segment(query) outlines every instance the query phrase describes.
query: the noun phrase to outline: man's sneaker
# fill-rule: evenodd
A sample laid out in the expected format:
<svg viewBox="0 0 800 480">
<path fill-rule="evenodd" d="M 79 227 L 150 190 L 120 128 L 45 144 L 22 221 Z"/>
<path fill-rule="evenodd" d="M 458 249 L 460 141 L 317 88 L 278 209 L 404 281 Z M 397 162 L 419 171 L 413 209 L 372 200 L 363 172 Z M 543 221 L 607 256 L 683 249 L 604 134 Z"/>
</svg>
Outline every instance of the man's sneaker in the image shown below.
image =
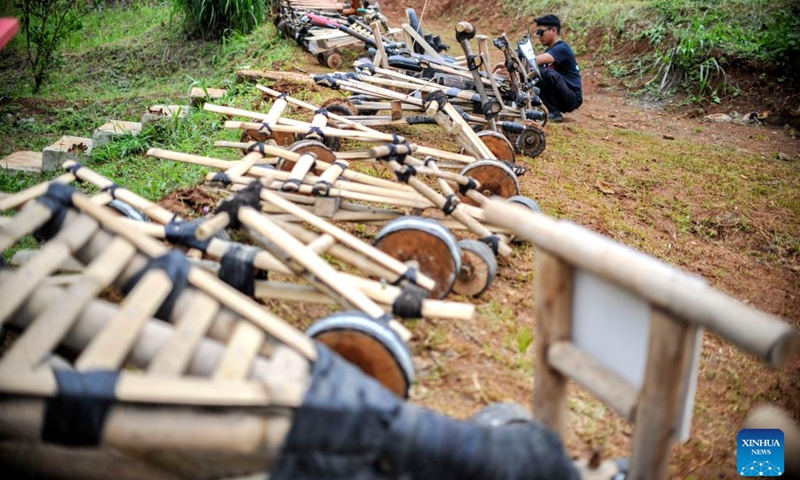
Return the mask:
<svg viewBox="0 0 800 480">
<path fill-rule="evenodd" d="M 563 114 L 557 111 L 550 111 L 548 116 L 548 120 L 555 123 L 559 123 L 564 121 L 564 119 Z"/>
</svg>

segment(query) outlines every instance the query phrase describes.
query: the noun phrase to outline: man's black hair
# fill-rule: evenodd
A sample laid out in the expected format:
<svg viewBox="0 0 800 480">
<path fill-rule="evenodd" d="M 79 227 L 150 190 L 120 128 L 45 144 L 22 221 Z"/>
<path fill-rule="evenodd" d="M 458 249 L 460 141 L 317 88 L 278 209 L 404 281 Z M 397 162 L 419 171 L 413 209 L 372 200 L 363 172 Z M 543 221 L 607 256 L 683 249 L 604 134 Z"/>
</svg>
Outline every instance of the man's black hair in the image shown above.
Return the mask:
<svg viewBox="0 0 800 480">
<path fill-rule="evenodd" d="M 559 18 L 555 15 L 551 14 L 548 14 L 535 19 L 537 26 L 557 27 L 556 28 L 559 35 L 561 31 L 561 23 Z"/>
</svg>

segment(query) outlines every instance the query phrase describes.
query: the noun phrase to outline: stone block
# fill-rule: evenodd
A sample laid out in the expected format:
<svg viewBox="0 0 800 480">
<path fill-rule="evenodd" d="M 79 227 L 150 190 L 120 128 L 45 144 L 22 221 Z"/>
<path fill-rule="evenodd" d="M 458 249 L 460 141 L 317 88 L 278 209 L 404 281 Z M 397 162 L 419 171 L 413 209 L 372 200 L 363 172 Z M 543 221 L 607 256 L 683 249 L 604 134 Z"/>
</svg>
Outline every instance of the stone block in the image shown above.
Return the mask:
<svg viewBox="0 0 800 480">
<path fill-rule="evenodd" d="M 42 152 L 26 151 L 18 151 L 0 160 L 0 169 L 12 171 L 31 172 L 37 173 L 42 171 Z"/>
<path fill-rule="evenodd" d="M 53 171 L 58 169 L 62 163 L 68 160 L 73 160 L 79 162 L 87 158 L 91 152 L 93 145 L 92 139 L 80 137 L 68 136 L 63 136 L 59 141 L 43 149 L 42 156 L 42 171 Z"/>
<path fill-rule="evenodd" d="M 199 107 L 208 100 L 213 101 L 221 99 L 227 91 L 225 89 L 209 88 L 204 89 L 200 87 L 193 87 L 190 93 L 191 106 L 195 107 Z"/>
<path fill-rule="evenodd" d="M 180 121 L 182 121 L 191 106 L 185 105 L 154 105 L 147 110 L 149 111 L 142 115 L 141 123 L 145 125 L 163 120 L 164 119 L 172 119 L 176 118 Z"/>
<path fill-rule="evenodd" d="M 93 148 L 97 148 L 107 144 L 116 137 L 127 134 L 138 135 L 142 130 L 142 124 L 139 122 L 133 122 L 113 120 L 95 129 L 93 136 Z"/>
</svg>

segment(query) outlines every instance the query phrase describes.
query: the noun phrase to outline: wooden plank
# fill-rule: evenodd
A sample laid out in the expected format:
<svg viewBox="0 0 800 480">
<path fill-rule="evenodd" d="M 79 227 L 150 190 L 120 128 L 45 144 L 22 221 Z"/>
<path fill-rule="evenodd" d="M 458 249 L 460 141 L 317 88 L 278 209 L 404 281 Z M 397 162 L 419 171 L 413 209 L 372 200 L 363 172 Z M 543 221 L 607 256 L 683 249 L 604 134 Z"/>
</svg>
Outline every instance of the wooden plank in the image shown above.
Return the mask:
<svg viewBox="0 0 800 480">
<path fill-rule="evenodd" d="M 75 362 L 75 368 L 80 371 L 101 370 L 116 370 L 120 368 L 128 355 L 146 322 L 153 316 L 171 291 L 172 284 L 166 272 L 161 269 L 147 271 L 123 301 L 115 317 L 101 330 L 84 350 Z"/>
<path fill-rule="evenodd" d="M 135 253 L 135 249 L 123 239 L 116 238 L 109 245 L 87 268 L 83 278 L 64 292 L 59 301 L 55 301 L 50 307 L 37 317 L 18 339 L 12 348 L 3 358 L 0 364 L 31 368 L 41 363 L 50 352 L 55 348 L 70 329 L 84 308 L 107 286 L 121 273 Z"/>
<path fill-rule="evenodd" d="M 37 202 L 29 202 L 18 215 L 15 215 L 11 221 L 0 225 L 0 251 L 4 251 L 16 243 L 25 236 L 31 234 L 49 220 L 52 214 L 48 208 Z"/>
<path fill-rule="evenodd" d="M 255 359 L 263 346 L 266 336 L 264 332 L 248 322 L 240 321 L 236 325 L 219 366 L 213 377 L 215 381 L 243 380 L 247 378 L 252 368 Z"/>
<path fill-rule="evenodd" d="M 633 422 L 638 398 L 638 391 L 628 382 L 601 364 L 597 360 L 570 341 L 560 341 L 552 344 L 549 348 L 547 354 L 548 365 L 566 377 L 582 385 L 612 408 L 618 415 L 629 421 Z"/>
<path fill-rule="evenodd" d="M 536 261 L 536 281 L 535 288 L 536 310 L 535 369 L 533 399 L 533 413 L 538 420 L 562 436 L 566 435 L 567 380 L 562 374 L 551 366 L 548 361 L 548 349 L 557 342 L 568 341 L 571 335 L 573 280 L 574 270 L 569 264 L 545 252 L 538 251 Z"/>
<path fill-rule="evenodd" d="M 188 308 L 184 311 L 176 322 L 176 330 L 167 342 L 157 353 L 148 367 L 148 374 L 162 376 L 179 376 L 186 371 L 194 355 L 195 350 L 202 340 L 219 312 L 219 303 L 202 293 L 196 292 Z"/>
<path fill-rule="evenodd" d="M 56 271 L 63 262 L 71 258 L 70 254 L 85 244 L 98 228 L 98 224 L 90 218 L 82 216 L 67 225 L 31 259 L 31 261 L 15 272 L 10 272 L 0 276 L 0 326 L 20 306 L 24 303 L 33 290 L 42 282 L 44 278 Z"/>
<path fill-rule="evenodd" d="M 666 479 L 675 435 L 680 429 L 680 411 L 685 390 L 686 373 L 691 367 L 693 352 L 691 346 L 695 339 L 696 326 L 675 320 L 663 311 L 653 309 L 651 319 L 651 329 L 647 368 L 639 406 L 636 413 L 636 425 L 632 441 L 631 467 L 627 478 L 633 480 L 655 480 Z"/>
</svg>

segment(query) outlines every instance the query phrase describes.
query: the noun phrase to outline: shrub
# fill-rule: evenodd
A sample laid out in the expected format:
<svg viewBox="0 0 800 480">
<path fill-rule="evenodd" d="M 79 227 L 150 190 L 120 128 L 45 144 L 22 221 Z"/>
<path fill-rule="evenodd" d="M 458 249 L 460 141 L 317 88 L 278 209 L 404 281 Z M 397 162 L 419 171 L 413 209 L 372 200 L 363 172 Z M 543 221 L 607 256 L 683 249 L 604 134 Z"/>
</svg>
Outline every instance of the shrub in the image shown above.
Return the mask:
<svg viewBox="0 0 800 480">
<path fill-rule="evenodd" d="M 28 66 L 34 81 L 34 93 L 38 92 L 50 73 L 59 64 L 61 57 L 58 49 L 61 42 L 73 32 L 81 28 L 81 19 L 96 3 L 92 1 L 82 0 L 22 0 L 16 5 L 20 12 L 20 19 L 21 29 L 24 34 Z"/>
<path fill-rule="evenodd" d="M 268 13 L 267 0 L 173 0 L 174 12 L 182 12 L 184 16 L 186 29 L 192 34 L 196 34 L 204 38 L 220 38 L 235 32 L 245 34 L 249 33 L 258 26 L 264 22 Z"/>
</svg>

